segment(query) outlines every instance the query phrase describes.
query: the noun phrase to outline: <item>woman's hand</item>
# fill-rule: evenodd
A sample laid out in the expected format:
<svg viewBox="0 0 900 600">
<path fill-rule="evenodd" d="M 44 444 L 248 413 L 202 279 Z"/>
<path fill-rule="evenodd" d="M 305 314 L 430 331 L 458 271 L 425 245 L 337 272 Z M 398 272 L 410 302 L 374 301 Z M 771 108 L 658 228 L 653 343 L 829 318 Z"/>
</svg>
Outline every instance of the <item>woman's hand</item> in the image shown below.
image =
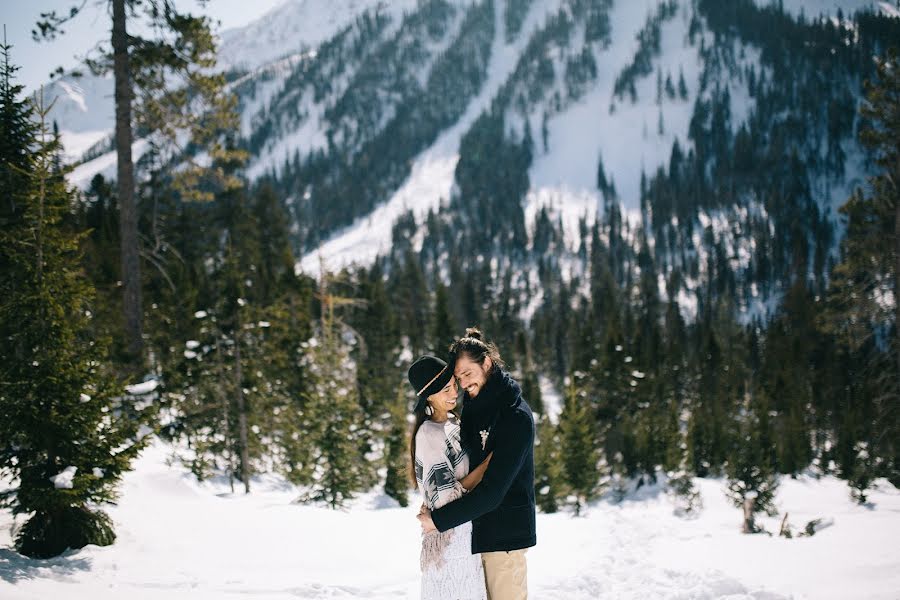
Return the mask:
<svg viewBox="0 0 900 600">
<path fill-rule="evenodd" d="M 417 516 L 422 528 L 423 533 L 428 533 L 436 531 L 436 527 L 433 522 L 431 518 L 431 512 L 423 503 L 422 509 Z"/>
</svg>

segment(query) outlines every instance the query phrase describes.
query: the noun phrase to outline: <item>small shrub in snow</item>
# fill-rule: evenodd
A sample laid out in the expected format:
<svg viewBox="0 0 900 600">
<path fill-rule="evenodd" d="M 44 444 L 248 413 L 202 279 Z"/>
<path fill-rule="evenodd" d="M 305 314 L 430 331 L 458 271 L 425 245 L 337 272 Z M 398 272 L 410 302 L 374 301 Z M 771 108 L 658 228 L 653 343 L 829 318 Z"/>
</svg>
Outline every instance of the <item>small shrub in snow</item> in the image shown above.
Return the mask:
<svg viewBox="0 0 900 600">
<path fill-rule="evenodd" d="M 697 516 L 702 509 L 703 505 L 701 494 L 694 484 L 694 479 L 693 474 L 685 470 L 679 470 L 668 475 L 668 486 L 667 490 L 675 506 L 674 512 L 677 516 L 688 517 L 692 517 Z"/>
</svg>

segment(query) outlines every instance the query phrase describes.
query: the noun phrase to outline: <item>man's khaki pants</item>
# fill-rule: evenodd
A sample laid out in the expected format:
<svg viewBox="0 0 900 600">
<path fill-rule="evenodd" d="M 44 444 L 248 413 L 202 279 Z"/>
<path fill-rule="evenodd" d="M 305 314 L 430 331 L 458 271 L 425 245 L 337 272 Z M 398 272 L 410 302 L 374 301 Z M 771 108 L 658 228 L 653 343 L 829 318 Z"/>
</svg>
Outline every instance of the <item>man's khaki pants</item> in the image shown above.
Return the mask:
<svg viewBox="0 0 900 600">
<path fill-rule="evenodd" d="M 507 552 L 503 551 L 481 553 L 484 569 L 488 600 L 527 600 L 527 587 L 526 548 Z"/>
</svg>

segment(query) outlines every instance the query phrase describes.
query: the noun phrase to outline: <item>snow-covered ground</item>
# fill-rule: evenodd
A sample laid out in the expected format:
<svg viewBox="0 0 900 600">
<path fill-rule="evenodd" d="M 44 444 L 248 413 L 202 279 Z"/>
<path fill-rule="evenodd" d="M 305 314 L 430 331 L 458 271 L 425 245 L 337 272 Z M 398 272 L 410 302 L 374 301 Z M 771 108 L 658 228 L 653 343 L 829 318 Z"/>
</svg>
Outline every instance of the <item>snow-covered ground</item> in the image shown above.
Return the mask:
<svg viewBox="0 0 900 600">
<path fill-rule="evenodd" d="M 166 465 L 171 448 L 157 441 L 146 450 L 123 482 L 120 504 L 109 508 L 119 540 L 111 547 L 92 546 L 49 560 L 29 560 L 11 550 L 9 513 L 0 513 L 0 599 L 9 600 L 68 598 L 75 600 L 188 598 L 198 600 L 244 597 L 259 600 L 298 598 L 418 598 L 418 534 L 415 503 L 405 509 L 375 492 L 358 498 L 349 510 L 339 511 L 294 504 L 297 491 L 273 475 L 254 479 L 252 494 L 231 494 L 225 481 L 198 484 L 183 467 Z M 896 542 L 900 533 L 900 492 L 884 481 L 871 495 L 871 507 L 858 507 L 849 500 L 846 484 L 833 478 L 817 479 L 783 480 L 777 503 L 796 529 L 817 516 L 833 519 L 833 524 L 811 538 L 793 539 L 739 534 L 740 512 L 726 503 L 722 480 L 698 480 L 705 507 L 698 518 L 686 521 L 672 515 L 672 504 L 659 487 L 645 487 L 617 505 L 601 499 L 590 506 L 585 517 L 575 518 L 568 513 L 538 514 L 538 545 L 527 552 L 530 597 L 537 599 L 726 599 L 895 600 L 900 589 L 900 556 Z M 762 520 L 767 528 L 777 530 L 780 517 Z"/>
</svg>

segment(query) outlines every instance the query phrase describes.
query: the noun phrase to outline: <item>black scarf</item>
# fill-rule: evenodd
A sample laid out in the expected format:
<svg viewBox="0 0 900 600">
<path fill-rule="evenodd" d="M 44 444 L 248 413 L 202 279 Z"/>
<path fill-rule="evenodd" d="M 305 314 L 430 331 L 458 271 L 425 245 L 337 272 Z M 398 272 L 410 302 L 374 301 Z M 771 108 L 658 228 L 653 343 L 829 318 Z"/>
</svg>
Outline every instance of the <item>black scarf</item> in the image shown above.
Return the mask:
<svg viewBox="0 0 900 600">
<path fill-rule="evenodd" d="M 491 431 L 505 406 L 514 406 L 522 396 L 518 385 L 506 372 L 494 368 L 477 397 L 471 398 L 464 393 L 461 433 L 462 443 L 473 462 L 472 468 L 483 460 L 490 448 L 482 448 L 481 431 Z"/>
</svg>

